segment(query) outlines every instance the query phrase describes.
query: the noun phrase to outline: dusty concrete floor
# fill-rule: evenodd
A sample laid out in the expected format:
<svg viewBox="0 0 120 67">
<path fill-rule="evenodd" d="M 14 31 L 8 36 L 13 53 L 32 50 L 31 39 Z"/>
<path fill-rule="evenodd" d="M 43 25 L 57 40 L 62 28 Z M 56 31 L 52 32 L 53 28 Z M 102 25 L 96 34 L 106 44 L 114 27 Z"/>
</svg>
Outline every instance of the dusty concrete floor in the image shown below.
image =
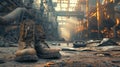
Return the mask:
<svg viewBox="0 0 120 67">
<path fill-rule="evenodd" d="M 47 63 L 48 67 L 120 67 L 120 46 L 114 46 L 116 47 L 108 46 L 106 47 L 91 47 L 79 48 L 73 49 L 70 51 L 68 50 L 64 50 L 60 52 L 62 55 L 61 59 L 39 59 L 39 61 L 33 63 L 29 63 L 25 62 L 23 63 L 15 62 L 14 59 L 15 55 L 14 54 L 17 49 L 17 47 L 0 47 L 0 58 L 1 58 L 5 60 L 5 63 L 1 63 L 0 66 L 1 67 L 44 67 Z M 63 48 L 68 49 L 72 47 L 71 45 L 68 46 L 64 44 L 63 45 L 61 44 L 63 46 L 51 46 L 51 48 Z M 48 64 L 52 63 L 54 64 L 50 65 Z"/>
</svg>

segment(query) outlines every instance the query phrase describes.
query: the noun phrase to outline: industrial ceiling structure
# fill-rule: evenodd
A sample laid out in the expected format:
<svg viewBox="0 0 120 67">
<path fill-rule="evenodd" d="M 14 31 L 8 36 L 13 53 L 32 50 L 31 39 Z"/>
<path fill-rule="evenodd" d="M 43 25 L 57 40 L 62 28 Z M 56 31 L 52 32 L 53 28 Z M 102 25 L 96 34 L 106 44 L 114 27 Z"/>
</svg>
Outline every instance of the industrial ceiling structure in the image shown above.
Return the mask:
<svg viewBox="0 0 120 67">
<path fill-rule="evenodd" d="M 77 36 L 78 40 L 80 38 L 87 37 L 92 34 L 89 34 L 88 36 L 88 29 L 90 33 L 91 32 L 98 33 L 97 29 L 98 30 L 103 34 L 105 33 L 102 33 L 104 29 L 98 26 L 98 23 L 100 23 L 104 21 L 105 20 L 107 20 L 103 18 L 109 18 L 107 17 L 113 18 L 115 19 L 111 19 L 118 24 L 116 24 L 117 26 L 119 23 L 119 17 L 115 18 L 116 15 L 120 16 L 119 15 L 119 13 L 114 11 L 114 7 L 119 3 L 119 0 L 34 0 L 33 7 L 33 8 L 36 12 L 36 17 L 39 19 L 35 20 L 42 25 L 45 31 L 46 35 L 50 36 L 49 37 L 48 39 L 54 38 L 55 41 L 55 38 L 59 38 L 59 36 L 65 39 L 66 40 L 75 40 Z M 15 9 L 19 7 L 23 7 L 23 3 L 30 1 L 28 0 L 0 0 L 0 14 L 1 16 L 9 13 Z M 112 29 L 112 27 L 108 27 L 111 29 Z M 112 36 L 113 38 L 113 34 L 112 32 Z M 99 29 L 98 29 L 99 27 L 101 28 Z M 42 18 L 42 23 L 41 21 Z M 105 25 L 108 26 L 110 25 Z M 101 20 L 100 18 L 101 16 Z M 119 33 L 118 31 L 117 33 Z M 105 35 L 104 37 L 106 37 Z M 41 12 L 42 11 L 44 12 Z M 119 26 L 118 27 L 119 29 Z"/>
</svg>

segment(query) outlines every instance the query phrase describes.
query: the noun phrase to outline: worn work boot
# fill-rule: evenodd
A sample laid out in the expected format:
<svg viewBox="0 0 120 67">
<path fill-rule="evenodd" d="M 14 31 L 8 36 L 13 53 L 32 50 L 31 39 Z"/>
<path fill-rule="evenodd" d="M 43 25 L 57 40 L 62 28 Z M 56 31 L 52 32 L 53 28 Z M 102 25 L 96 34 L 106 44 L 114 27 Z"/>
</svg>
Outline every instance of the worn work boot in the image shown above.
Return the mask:
<svg viewBox="0 0 120 67">
<path fill-rule="evenodd" d="M 60 49 L 52 49 L 49 47 L 43 47 L 47 44 L 43 43 L 37 43 L 39 44 L 35 44 L 35 48 L 37 53 L 37 55 L 39 58 L 48 59 L 57 59 L 61 58 Z"/>
<path fill-rule="evenodd" d="M 44 36 L 45 32 L 44 34 L 42 27 L 40 25 L 36 25 L 36 29 L 35 33 L 36 31 L 35 36 L 35 49 L 37 53 L 37 55 L 39 58 L 50 59 L 54 59 L 61 58 L 60 49 L 51 49 L 45 41 L 45 34 Z"/>
<path fill-rule="evenodd" d="M 15 60 L 19 62 L 34 62 L 38 60 L 38 57 L 37 57 L 35 49 L 32 47 L 34 46 L 26 45 L 25 42 L 20 42 L 18 48 L 18 49 L 15 54 L 16 55 Z"/>
</svg>

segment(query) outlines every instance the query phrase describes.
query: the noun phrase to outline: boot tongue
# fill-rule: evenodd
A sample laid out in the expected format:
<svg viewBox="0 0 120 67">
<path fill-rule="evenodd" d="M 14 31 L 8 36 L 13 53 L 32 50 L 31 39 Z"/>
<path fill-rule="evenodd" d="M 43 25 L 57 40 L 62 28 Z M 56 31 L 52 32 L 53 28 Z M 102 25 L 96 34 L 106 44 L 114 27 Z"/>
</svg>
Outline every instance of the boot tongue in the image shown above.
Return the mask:
<svg viewBox="0 0 120 67">
<path fill-rule="evenodd" d="M 24 46 L 24 49 L 29 48 L 35 48 L 31 45 L 28 45 Z"/>
</svg>

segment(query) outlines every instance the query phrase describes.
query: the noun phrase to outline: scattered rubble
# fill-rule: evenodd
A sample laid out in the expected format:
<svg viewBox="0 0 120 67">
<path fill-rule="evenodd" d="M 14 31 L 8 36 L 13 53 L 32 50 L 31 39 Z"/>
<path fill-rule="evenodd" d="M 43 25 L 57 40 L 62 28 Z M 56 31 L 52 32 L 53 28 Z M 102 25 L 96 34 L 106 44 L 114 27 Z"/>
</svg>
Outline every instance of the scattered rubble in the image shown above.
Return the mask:
<svg viewBox="0 0 120 67">
<path fill-rule="evenodd" d="M 108 53 L 102 52 L 104 53 L 95 53 L 96 56 L 103 57 L 111 57 L 111 55 L 112 54 Z"/>
<path fill-rule="evenodd" d="M 57 43 L 52 43 L 52 45 L 57 45 Z"/>
<path fill-rule="evenodd" d="M 87 44 L 96 43 L 100 43 L 102 41 L 100 40 L 90 40 L 86 42 Z"/>
<path fill-rule="evenodd" d="M 18 67 L 120 67 L 119 61 L 120 55 L 119 51 L 102 51 L 101 50 L 104 50 L 102 49 L 108 50 L 104 48 L 100 47 L 97 47 L 95 48 L 94 46 L 94 50 L 96 49 L 96 50 L 96 51 L 93 52 L 93 51 L 89 51 L 89 52 L 83 50 L 87 50 L 88 47 L 84 47 L 86 48 L 78 48 L 80 49 L 74 48 L 75 49 L 78 51 L 62 51 L 60 52 L 62 55 L 61 59 L 39 59 L 38 62 L 34 63 L 24 63 L 24 66 L 23 63 L 17 63 L 10 60 L 11 61 L 6 61 L 8 62 L 1 65 L 0 63 L 0 66 L 4 67 L 2 66 L 6 65 L 4 66 L 9 67 L 9 65 L 13 67 L 15 66 Z M 0 57 L 1 56 L 3 56 L 3 55 L 7 57 L 8 56 L 12 56 L 15 51 L 16 51 L 17 47 L 6 47 L 10 50 L 6 50 L 6 48 L 1 47 L 2 49 L 0 51 L 5 53 L 1 53 Z M 114 47 L 110 47 L 106 46 L 106 48 L 108 48 L 107 47 L 111 49 L 112 48 Z M 114 48 L 118 47 L 120 48 L 119 46 L 115 46 Z M 99 52 L 99 50 L 98 48 L 99 48 L 101 49 Z M 104 56 L 100 56 L 100 54 L 102 55 Z M 98 52 L 97 50 L 97 49 L 98 49 Z M 9 59 L 11 59 L 10 57 Z M 17 66 L 18 65 L 20 66 Z"/>
<path fill-rule="evenodd" d="M 114 41 L 108 38 L 103 38 L 103 39 L 98 46 L 118 46 L 118 44 Z"/>
<path fill-rule="evenodd" d="M 78 51 L 74 48 L 62 48 L 62 51 Z"/>
<path fill-rule="evenodd" d="M 93 63 L 89 62 L 83 62 L 85 61 L 81 62 L 83 61 L 77 61 L 69 60 L 69 61 L 55 62 L 49 62 L 44 65 L 44 67 L 120 67 L 117 65 L 113 64 L 109 62 L 104 61 L 102 62 L 103 61 L 99 61 L 98 60 L 98 64 L 97 62 L 91 62 Z M 101 62 L 100 64 L 99 62 Z"/>
<path fill-rule="evenodd" d="M 101 40 L 90 40 L 85 43 L 87 43 L 87 47 L 91 47 L 95 46 L 99 47 L 100 46 L 119 46 L 119 44 L 111 39 L 109 38 L 104 38 Z"/>
</svg>

